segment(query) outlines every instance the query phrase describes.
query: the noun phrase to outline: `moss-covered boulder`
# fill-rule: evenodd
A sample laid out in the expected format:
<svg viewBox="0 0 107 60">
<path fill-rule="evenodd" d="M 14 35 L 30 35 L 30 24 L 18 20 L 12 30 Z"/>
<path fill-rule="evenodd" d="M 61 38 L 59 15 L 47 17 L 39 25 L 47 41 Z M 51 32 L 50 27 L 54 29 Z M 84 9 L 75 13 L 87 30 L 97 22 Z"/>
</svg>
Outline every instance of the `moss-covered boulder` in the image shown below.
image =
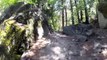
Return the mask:
<svg viewBox="0 0 107 60">
<path fill-rule="evenodd" d="M 7 10 L 5 10 L 3 15 L 1 16 L 0 21 L 0 43 L 1 47 L 0 45 L 1 48 L 5 47 L 6 48 L 1 50 L 5 50 L 3 52 L 4 54 L 6 50 L 6 54 L 5 55 L 1 53 L 0 52 L 1 57 L 0 55 L 1 59 L 0 60 L 6 60 L 5 58 L 7 58 L 7 60 L 19 60 L 18 58 L 20 57 L 20 56 L 25 50 L 30 48 L 31 44 L 31 43 L 36 42 L 37 39 L 41 39 L 42 37 L 46 37 L 50 32 L 51 34 L 51 30 L 52 30 L 49 24 L 48 23 L 48 19 L 46 14 L 44 14 L 40 8 L 35 6 L 34 4 L 25 4 L 22 2 L 18 2 L 20 3 L 16 3 L 19 5 L 14 5 L 10 6 Z M 10 57 L 7 57 L 8 56 Z"/>
<path fill-rule="evenodd" d="M 28 19 L 27 24 L 19 23 L 15 20 L 10 19 L 4 20 L 4 21 L 0 26 L 0 46 L 3 46 L 1 47 L 3 51 L 2 52 L 4 53 L 0 53 L 1 56 L 0 56 L 2 59 L 0 60 L 7 60 L 5 59 L 9 60 L 7 59 L 12 60 L 19 60 L 20 57 L 23 52 L 30 48 L 30 46 L 34 41 L 35 43 L 37 39 L 41 39 L 43 37 L 44 33 L 44 31 L 42 27 L 42 20 L 39 20 L 35 21 L 34 18 L 30 18 L 32 19 Z M 5 49 L 4 47 L 5 45 Z M 4 55 L 4 59 L 3 57 Z M 7 54 L 4 54 L 5 53 Z M 8 56 L 10 57 L 7 57 Z M 11 57 L 13 58 L 10 58 Z"/>
</svg>

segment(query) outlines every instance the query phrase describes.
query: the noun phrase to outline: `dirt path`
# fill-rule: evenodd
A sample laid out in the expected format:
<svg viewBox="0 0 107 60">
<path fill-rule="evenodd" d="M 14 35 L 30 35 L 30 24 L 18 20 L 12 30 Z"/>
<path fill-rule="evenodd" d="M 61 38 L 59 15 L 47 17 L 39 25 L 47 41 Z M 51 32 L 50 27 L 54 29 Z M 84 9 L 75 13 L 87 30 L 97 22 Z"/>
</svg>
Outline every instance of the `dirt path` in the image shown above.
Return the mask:
<svg viewBox="0 0 107 60">
<path fill-rule="evenodd" d="M 95 35 L 92 36 L 88 38 L 88 40 L 84 41 L 80 41 L 76 40 L 81 38 L 79 38 L 74 36 L 68 36 L 57 33 L 55 33 L 51 35 L 50 35 L 45 39 L 39 40 L 38 42 L 38 46 L 37 43 L 36 44 L 31 50 L 28 51 L 31 52 L 33 51 L 34 54 L 32 55 L 27 54 L 23 54 L 22 57 L 23 59 L 21 60 L 25 60 L 26 58 L 32 60 L 106 60 L 107 56 L 107 30 L 98 29 L 94 29 L 95 31 Z M 39 48 L 37 48 L 35 47 L 39 46 Z M 27 51 L 26 53 L 28 53 Z M 35 51 L 37 52 L 34 52 Z"/>
</svg>

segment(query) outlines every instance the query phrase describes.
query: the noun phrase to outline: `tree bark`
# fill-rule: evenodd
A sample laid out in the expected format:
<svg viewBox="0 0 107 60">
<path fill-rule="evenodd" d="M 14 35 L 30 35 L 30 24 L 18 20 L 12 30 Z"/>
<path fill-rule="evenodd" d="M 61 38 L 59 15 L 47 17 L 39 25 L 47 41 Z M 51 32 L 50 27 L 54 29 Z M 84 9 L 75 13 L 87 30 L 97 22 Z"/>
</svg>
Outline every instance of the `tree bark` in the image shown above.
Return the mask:
<svg viewBox="0 0 107 60">
<path fill-rule="evenodd" d="M 73 8 L 72 0 L 70 0 L 71 10 L 71 15 L 72 25 L 76 24 L 74 23 L 74 19 Z"/>
<path fill-rule="evenodd" d="M 89 17 L 88 19 L 89 16 L 88 15 L 86 3 L 86 0 L 82 0 L 84 1 L 84 5 L 85 13 L 85 19 L 86 19 L 85 23 L 88 24 L 89 24 Z"/>
<path fill-rule="evenodd" d="M 79 18 L 79 11 L 78 7 L 77 0 L 75 0 L 76 12 L 77 13 L 78 23 L 82 23 L 81 22 Z"/>
<path fill-rule="evenodd" d="M 64 8 L 62 8 L 62 28 L 64 28 Z M 62 7 L 64 4 L 64 0 L 62 0 Z"/>
<path fill-rule="evenodd" d="M 66 25 L 67 27 L 67 8 L 65 6 L 65 15 Z"/>
<path fill-rule="evenodd" d="M 81 23 L 83 20 L 83 13 L 81 9 L 80 11 L 80 17 Z"/>
</svg>

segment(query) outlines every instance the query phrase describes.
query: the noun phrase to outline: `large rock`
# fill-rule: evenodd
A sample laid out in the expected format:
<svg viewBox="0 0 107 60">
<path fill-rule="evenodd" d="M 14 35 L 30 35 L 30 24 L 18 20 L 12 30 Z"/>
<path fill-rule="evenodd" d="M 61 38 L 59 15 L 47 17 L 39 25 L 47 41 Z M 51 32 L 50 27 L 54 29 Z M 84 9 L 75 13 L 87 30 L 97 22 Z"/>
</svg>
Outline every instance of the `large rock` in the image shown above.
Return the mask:
<svg viewBox="0 0 107 60">
<path fill-rule="evenodd" d="M 107 17 L 106 19 L 102 13 L 98 11 L 98 19 L 100 28 L 107 28 Z"/>
<path fill-rule="evenodd" d="M 21 56 L 19 55 L 23 53 L 23 51 L 27 50 L 25 49 L 29 49 L 29 48 L 34 41 L 35 43 L 37 39 L 41 39 L 44 35 L 46 37 L 50 31 L 51 29 L 49 28 L 51 28 L 48 23 L 48 20 L 47 15 L 42 12 L 42 10 L 34 5 L 30 4 L 23 4 L 23 2 L 18 2 L 20 3 L 16 3 L 19 5 L 13 5 L 7 9 L 5 11 L 3 15 L 2 16 L 0 23 L 1 23 L 0 26 L 0 45 L 1 43 L 5 45 L 6 45 L 7 49 L 8 48 L 6 52 L 9 52 L 10 55 L 8 55 L 13 57 L 7 60 L 20 60 L 15 58 L 17 57 L 18 59 Z M 4 58 L 8 58 L 8 57 L 4 57 Z M 1 55 L 0 58 L 2 57 Z M 3 60 L 5 59 L 0 59 Z M 17 56 L 18 54 L 18 57 Z"/>
<path fill-rule="evenodd" d="M 98 19 L 100 28 L 107 28 L 107 3 L 105 2 L 101 2 L 103 3 L 99 3 L 98 8 L 98 12 L 97 10 L 98 15 Z"/>
<path fill-rule="evenodd" d="M 89 35 L 93 34 L 93 30 L 91 25 L 87 24 L 80 24 L 76 25 L 66 26 L 63 28 L 63 33 L 69 35 L 78 35 L 91 36 Z"/>
<path fill-rule="evenodd" d="M 39 38 L 41 36 L 42 38 L 42 35 L 45 36 L 49 35 L 47 34 L 50 33 L 52 29 L 51 28 L 49 25 L 47 15 L 43 13 L 45 12 L 42 12 L 41 8 L 40 8 L 33 4 L 26 4 L 23 2 L 17 2 L 19 3 L 15 4 L 12 5 L 4 11 L 4 14 L 2 14 L 1 18 L 2 16 L 0 23 L 1 23 L 6 19 L 12 19 L 17 21 L 15 22 L 21 23 L 25 25 L 29 25 L 30 26 L 28 30 L 27 29 L 27 33 L 29 29 L 30 32 L 28 33 L 31 34 L 31 29 L 33 31 L 32 34 L 34 33 L 35 41 L 38 35 Z M 41 21 L 39 24 L 38 21 Z M 43 32 L 38 32 L 41 31 Z M 44 29 L 44 33 L 43 31 Z M 33 21 L 30 21 L 31 20 Z M 32 29 L 33 28 L 35 29 Z"/>
</svg>

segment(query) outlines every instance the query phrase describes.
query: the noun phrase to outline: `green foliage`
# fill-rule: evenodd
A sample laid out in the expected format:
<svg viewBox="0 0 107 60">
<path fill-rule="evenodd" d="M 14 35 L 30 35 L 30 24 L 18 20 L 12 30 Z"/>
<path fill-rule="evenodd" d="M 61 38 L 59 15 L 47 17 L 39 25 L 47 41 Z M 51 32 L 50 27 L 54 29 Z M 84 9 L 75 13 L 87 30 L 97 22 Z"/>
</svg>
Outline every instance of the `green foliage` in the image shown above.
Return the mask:
<svg viewBox="0 0 107 60">
<path fill-rule="evenodd" d="M 37 3 L 37 0 L 16 0 L 19 2 L 23 2 L 33 4 Z"/>
<path fill-rule="evenodd" d="M 25 30 L 26 26 L 23 25 L 22 27 L 19 23 L 14 22 L 16 21 L 14 20 L 8 20 L 10 19 L 6 20 L 0 25 L 1 26 L 0 31 L 0 43 L 1 41 L 0 45 L 6 46 L 4 48 L 0 48 L 4 50 L 3 53 L 0 54 L 5 56 L 5 58 L 9 59 L 8 58 L 11 60 L 18 60 L 19 55 L 15 54 L 17 53 L 16 50 L 17 49 L 20 42 L 23 41 L 24 35 L 23 34 L 25 33 L 23 33 Z M 0 56 L 1 58 L 4 56 Z M 0 50 L 0 52 L 1 52 L 1 51 Z M 5 52 L 5 55 L 4 54 Z M 10 58 L 10 57 L 11 57 L 12 58 Z M 17 57 L 17 58 L 16 59 L 16 57 Z M 2 60 L 3 60 L 3 59 L 2 58 Z"/>
<path fill-rule="evenodd" d="M 3 11 L 11 5 L 16 4 L 18 2 L 23 2 L 32 4 L 36 4 L 34 3 L 38 0 L 0 0 L 0 7 L 1 11 Z"/>
<path fill-rule="evenodd" d="M 53 18 L 50 19 L 49 22 L 54 30 L 56 31 L 60 30 L 61 26 L 60 26 L 61 24 L 60 20 L 57 19 L 61 17 L 55 13 L 53 15 Z"/>
<path fill-rule="evenodd" d="M 19 1 L 17 0 L 0 0 L 0 9 L 4 10 L 5 9 L 11 5 L 17 3 Z"/>
<path fill-rule="evenodd" d="M 55 4 L 57 0 L 48 0 L 48 2 L 47 0 L 48 4 L 50 4 L 54 5 Z"/>
</svg>

